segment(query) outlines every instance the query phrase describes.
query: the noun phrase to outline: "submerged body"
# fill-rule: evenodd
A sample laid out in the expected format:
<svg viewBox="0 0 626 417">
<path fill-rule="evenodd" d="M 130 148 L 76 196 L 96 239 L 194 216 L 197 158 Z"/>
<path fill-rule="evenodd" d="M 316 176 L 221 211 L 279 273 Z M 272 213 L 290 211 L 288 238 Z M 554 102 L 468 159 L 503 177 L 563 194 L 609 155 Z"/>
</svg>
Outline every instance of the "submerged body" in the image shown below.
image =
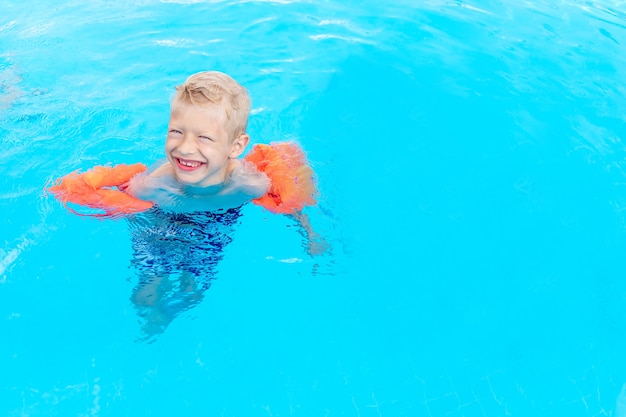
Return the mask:
<svg viewBox="0 0 626 417">
<path fill-rule="evenodd" d="M 133 255 L 131 259 L 131 265 L 137 277 L 137 283 L 132 292 L 131 299 L 143 321 L 143 333 L 148 339 L 164 331 L 175 317 L 198 304 L 203 298 L 204 294 L 218 274 L 218 264 L 222 260 L 227 245 L 232 242 L 235 230 L 241 215 L 240 208 L 229 209 L 220 213 L 207 212 L 173 213 L 154 207 L 149 211 L 129 217 L 128 222 L 130 229 Z"/>
</svg>

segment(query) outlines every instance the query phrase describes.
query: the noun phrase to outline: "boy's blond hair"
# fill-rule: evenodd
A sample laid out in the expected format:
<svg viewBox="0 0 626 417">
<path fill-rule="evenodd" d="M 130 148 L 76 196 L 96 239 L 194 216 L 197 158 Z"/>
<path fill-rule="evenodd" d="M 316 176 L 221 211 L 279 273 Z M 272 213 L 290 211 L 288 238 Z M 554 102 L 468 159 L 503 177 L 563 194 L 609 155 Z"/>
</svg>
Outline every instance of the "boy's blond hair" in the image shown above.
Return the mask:
<svg viewBox="0 0 626 417">
<path fill-rule="evenodd" d="M 231 77 L 221 72 L 215 71 L 206 71 L 197 73 L 189 76 L 183 84 L 176 87 L 176 93 L 172 101 L 172 107 L 179 103 L 198 105 L 211 104 L 221 104 L 225 110 L 226 120 L 226 128 L 231 140 L 233 140 L 246 132 L 251 103 L 247 90 Z"/>
</svg>

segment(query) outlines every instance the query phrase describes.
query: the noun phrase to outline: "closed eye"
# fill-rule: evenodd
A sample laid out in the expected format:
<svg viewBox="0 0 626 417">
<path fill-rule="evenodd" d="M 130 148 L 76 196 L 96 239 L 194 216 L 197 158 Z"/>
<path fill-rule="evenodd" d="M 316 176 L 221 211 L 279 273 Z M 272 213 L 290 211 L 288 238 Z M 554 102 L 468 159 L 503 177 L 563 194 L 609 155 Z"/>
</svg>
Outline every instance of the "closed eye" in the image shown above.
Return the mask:
<svg viewBox="0 0 626 417">
<path fill-rule="evenodd" d="M 214 141 L 211 137 L 205 136 L 199 136 L 199 138 L 203 140 L 207 140 L 212 142 Z"/>
<path fill-rule="evenodd" d="M 183 133 L 179 130 L 175 129 L 171 129 L 170 128 L 169 133 L 174 134 L 181 134 Z"/>
</svg>

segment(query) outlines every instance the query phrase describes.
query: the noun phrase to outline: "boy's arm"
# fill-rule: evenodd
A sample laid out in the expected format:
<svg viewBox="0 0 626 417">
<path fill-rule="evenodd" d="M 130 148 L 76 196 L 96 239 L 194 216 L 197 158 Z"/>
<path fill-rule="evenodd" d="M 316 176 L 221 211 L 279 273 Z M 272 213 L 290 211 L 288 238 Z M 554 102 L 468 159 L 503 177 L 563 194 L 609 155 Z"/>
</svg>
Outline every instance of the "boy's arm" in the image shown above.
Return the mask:
<svg viewBox="0 0 626 417">
<path fill-rule="evenodd" d="M 237 183 L 237 188 L 252 199 L 261 197 L 270 189 L 271 182 L 266 174 L 257 170 L 254 165 L 246 161 L 241 161 L 241 165 L 234 171 L 232 177 L 233 181 Z M 326 252 L 330 249 L 330 245 L 313 228 L 308 215 L 301 211 L 297 211 L 288 215 L 298 223 L 301 233 L 305 238 L 308 253 L 313 256 L 322 254 Z"/>
<path fill-rule="evenodd" d="M 308 215 L 301 211 L 297 211 L 288 216 L 292 218 L 297 222 L 300 227 L 301 232 L 306 239 L 307 252 L 312 256 L 321 255 L 330 250 L 330 246 L 321 235 L 314 230 L 309 219 Z"/>
<path fill-rule="evenodd" d="M 168 165 L 165 163 L 144 173 L 138 174 L 126 183 L 117 187 L 121 190 L 137 198 L 152 201 L 156 199 L 162 199 L 165 194 L 171 196 L 180 194 L 180 189 L 170 177 L 167 173 Z"/>
<path fill-rule="evenodd" d="M 118 186 L 119 189 L 134 197 L 145 200 L 149 200 L 153 197 L 154 191 L 154 181 L 150 178 L 150 174 L 143 173 L 138 175 L 137 175 L 125 184 Z"/>
</svg>

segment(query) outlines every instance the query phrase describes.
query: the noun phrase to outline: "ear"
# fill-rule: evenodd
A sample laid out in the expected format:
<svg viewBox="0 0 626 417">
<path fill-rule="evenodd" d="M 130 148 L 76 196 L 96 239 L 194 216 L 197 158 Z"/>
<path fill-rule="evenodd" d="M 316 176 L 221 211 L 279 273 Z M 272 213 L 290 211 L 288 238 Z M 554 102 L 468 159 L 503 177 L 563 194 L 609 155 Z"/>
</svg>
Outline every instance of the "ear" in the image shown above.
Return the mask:
<svg viewBox="0 0 626 417">
<path fill-rule="evenodd" d="M 243 152 L 247 146 L 249 142 L 249 135 L 245 134 L 240 134 L 234 141 L 232 145 L 232 149 L 229 157 L 232 159 L 239 157 Z"/>
</svg>

